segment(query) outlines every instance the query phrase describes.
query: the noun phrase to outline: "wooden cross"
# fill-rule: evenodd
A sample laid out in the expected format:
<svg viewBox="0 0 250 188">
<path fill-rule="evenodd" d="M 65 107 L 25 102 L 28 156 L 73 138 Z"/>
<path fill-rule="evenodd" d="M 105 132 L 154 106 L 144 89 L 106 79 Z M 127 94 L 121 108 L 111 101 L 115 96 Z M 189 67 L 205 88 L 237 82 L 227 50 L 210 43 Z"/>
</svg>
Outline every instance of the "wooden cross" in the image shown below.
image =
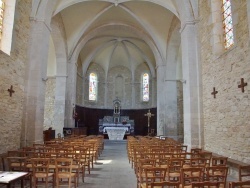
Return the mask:
<svg viewBox="0 0 250 188">
<path fill-rule="evenodd" d="M 151 113 L 150 110 L 150 108 L 147 113 L 143 115 L 148 117 L 148 136 L 149 134 L 150 120 L 151 117 L 155 115 Z"/>
<path fill-rule="evenodd" d="M 8 90 L 10 97 L 12 97 L 12 93 L 16 92 L 13 90 L 13 86 L 11 85 L 10 89 L 8 89 Z"/>
<path fill-rule="evenodd" d="M 237 86 L 239 87 L 237 88 L 241 88 L 242 92 L 243 94 L 245 90 L 244 89 L 245 86 L 247 86 L 247 83 L 244 83 L 244 78 L 241 78 L 241 84 Z"/>
<path fill-rule="evenodd" d="M 217 92 L 214 86 L 213 88 L 213 92 L 210 94 L 214 95 L 214 98 L 216 98 L 216 93 L 217 95 L 218 91 Z"/>
</svg>

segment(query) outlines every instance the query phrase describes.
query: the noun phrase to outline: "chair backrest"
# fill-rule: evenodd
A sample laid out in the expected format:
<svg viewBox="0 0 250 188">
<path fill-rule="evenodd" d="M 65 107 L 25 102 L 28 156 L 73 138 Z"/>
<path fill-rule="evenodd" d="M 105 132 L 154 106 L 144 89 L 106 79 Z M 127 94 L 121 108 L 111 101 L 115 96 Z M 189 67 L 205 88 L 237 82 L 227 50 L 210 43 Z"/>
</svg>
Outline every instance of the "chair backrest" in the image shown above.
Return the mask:
<svg viewBox="0 0 250 188">
<path fill-rule="evenodd" d="M 212 157 L 212 166 L 226 166 L 227 164 L 227 159 L 229 158 L 225 157 Z"/>
<path fill-rule="evenodd" d="M 63 174 L 66 173 L 66 174 L 68 173 L 72 173 L 72 169 L 73 159 L 67 158 L 56 158 L 55 163 L 56 169 L 56 173 L 57 175 L 61 173 Z"/>
<path fill-rule="evenodd" d="M 49 171 L 49 167 L 50 159 L 46 158 L 34 158 L 30 159 L 30 160 L 32 164 L 32 173 L 34 174 L 39 173 L 43 173 L 48 175 Z"/>
<path fill-rule="evenodd" d="M 191 153 L 199 153 L 203 150 L 201 148 L 191 148 Z"/>
<path fill-rule="evenodd" d="M 204 178 L 204 168 L 195 167 L 191 167 L 189 168 L 185 168 L 181 169 L 181 183 L 182 187 L 189 186 L 194 182 L 202 182 Z"/>
<path fill-rule="evenodd" d="M 206 166 L 207 159 L 203 158 L 192 158 L 191 157 L 190 162 L 191 167 L 198 167 L 205 168 Z"/>
<path fill-rule="evenodd" d="M 247 166 L 239 166 L 239 181 L 248 180 L 250 180 L 250 165 L 245 165 Z"/>
<path fill-rule="evenodd" d="M 204 182 L 193 182 L 192 184 L 192 188 L 219 188 L 220 187 L 220 183 L 218 182 L 212 182 L 206 181 Z"/>
<path fill-rule="evenodd" d="M 242 181 L 240 182 L 229 182 L 229 188 L 250 188 L 250 181 Z"/>
<path fill-rule="evenodd" d="M 226 187 L 226 183 L 228 171 L 228 167 L 224 166 L 213 166 L 211 167 L 207 167 L 206 170 L 206 181 L 208 181 L 219 182 L 221 186 L 225 188 Z"/>
<path fill-rule="evenodd" d="M 161 182 L 155 182 L 151 183 L 151 188 L 179 188 L 180 184 L 179 182 L 171 182 L 167 181 L 163 181 Z"/>
<path fill-rule="evenodd" d="M 147 167 L 142 167 L 144 168 L 145 176 L 145 180 L 146 188 L 150 186 L 152 182 L 161 182 L 166 180 L 166 176 L 167 170 L 166 168 L 156 167 L 149 167 L 145 166 Z"/>
</svg>

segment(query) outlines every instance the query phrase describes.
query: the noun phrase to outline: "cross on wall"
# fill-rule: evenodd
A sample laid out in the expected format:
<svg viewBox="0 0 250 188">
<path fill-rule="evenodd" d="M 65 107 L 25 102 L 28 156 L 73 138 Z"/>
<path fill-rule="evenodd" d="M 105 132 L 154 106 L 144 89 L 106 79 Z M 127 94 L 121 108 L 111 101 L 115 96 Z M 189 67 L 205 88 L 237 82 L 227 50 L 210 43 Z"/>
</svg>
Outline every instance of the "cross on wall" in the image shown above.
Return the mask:
<svg viewBox="0 0 250 188">
<path fill-rule="evenodd" d="M 6 90 L 9 92 L 10 97 L 12 97 L 12 94 L 16 92 L 13 90 L 13 86 L 11 85 L 10 89 Z"/>
<path fill-rule="evenodd" d="M 213 92 L 211 93 L 214 97 L 215 99 L 216 97 L 216 93 L 217 95 L 218 91 L 217 92 L 214 86 L 213 88 Z"/>
<path fill-rule="evenodd" d="M 241 78 L 241 82 L 239 86 L 238 84 L 238 88 L 241 88 L 242 93 L 244 93 L 245 89 L 244 91 L 244 87 L 248 86 L 246 85 L 248 84 L 244 82 L 244 78 Z"/>
</svg>

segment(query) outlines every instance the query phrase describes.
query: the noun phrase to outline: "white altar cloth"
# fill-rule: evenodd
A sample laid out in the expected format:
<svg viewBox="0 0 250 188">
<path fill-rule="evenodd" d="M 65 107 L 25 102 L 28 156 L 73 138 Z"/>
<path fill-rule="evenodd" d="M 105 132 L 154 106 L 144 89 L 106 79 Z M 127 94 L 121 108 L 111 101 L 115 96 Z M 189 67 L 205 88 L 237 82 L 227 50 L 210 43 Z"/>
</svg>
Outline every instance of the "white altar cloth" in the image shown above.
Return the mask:
<svg viewBox="0 0 250 188">
<path fill-rule="evenodd" d="M 109 138 L 109 140 L 123 140 L 124 136 L 126 131 L 128 131 L 128 128 L 126 127 L 106 127 L 103 129 L 106 133 L 106 130 Z"/>
</svg>

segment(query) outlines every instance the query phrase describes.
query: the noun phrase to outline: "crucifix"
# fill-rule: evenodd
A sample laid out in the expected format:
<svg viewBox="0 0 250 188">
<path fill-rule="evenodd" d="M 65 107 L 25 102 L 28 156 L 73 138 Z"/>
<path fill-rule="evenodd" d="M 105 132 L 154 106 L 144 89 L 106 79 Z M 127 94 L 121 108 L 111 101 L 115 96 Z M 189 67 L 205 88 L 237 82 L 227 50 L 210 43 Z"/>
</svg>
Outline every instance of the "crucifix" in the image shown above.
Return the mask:
<svg viewBox="0 0 250 188">
<path fill-rule="evenodd" d="M 245 86 L 247 86 L 247 83 L 244 83 L 244 78 L 241 78 L 241 82 L 239 86 L 238 84 L 238 88 L 241 88 L 242 92 L 243 94 L 245 90 L 244 89 Z"/>
<path fill-rule="evenodd" d="M 217 92 L 214 86 L 213 88 L 213 92 L 210 94 L 214 95 L 214 98 L 216 98 L 216 93 L 217 95 L 218 91 Z"/>
<path fill-rule="evenodd" d="M 12 95 L 15 91 L 14 92 L 12 84 L 9 90 L 8 88 L 8 91 L 11 98 L 12 96 Z"/>
<path fill-rule="evenodd" d="M 148 136 L 149 134 L 150 120 L 151 117 L 155 115 L 151 113 L 150 110 L 150 108 L 147 113 L 143 115 L 148 117 Z"/>
</svg>

